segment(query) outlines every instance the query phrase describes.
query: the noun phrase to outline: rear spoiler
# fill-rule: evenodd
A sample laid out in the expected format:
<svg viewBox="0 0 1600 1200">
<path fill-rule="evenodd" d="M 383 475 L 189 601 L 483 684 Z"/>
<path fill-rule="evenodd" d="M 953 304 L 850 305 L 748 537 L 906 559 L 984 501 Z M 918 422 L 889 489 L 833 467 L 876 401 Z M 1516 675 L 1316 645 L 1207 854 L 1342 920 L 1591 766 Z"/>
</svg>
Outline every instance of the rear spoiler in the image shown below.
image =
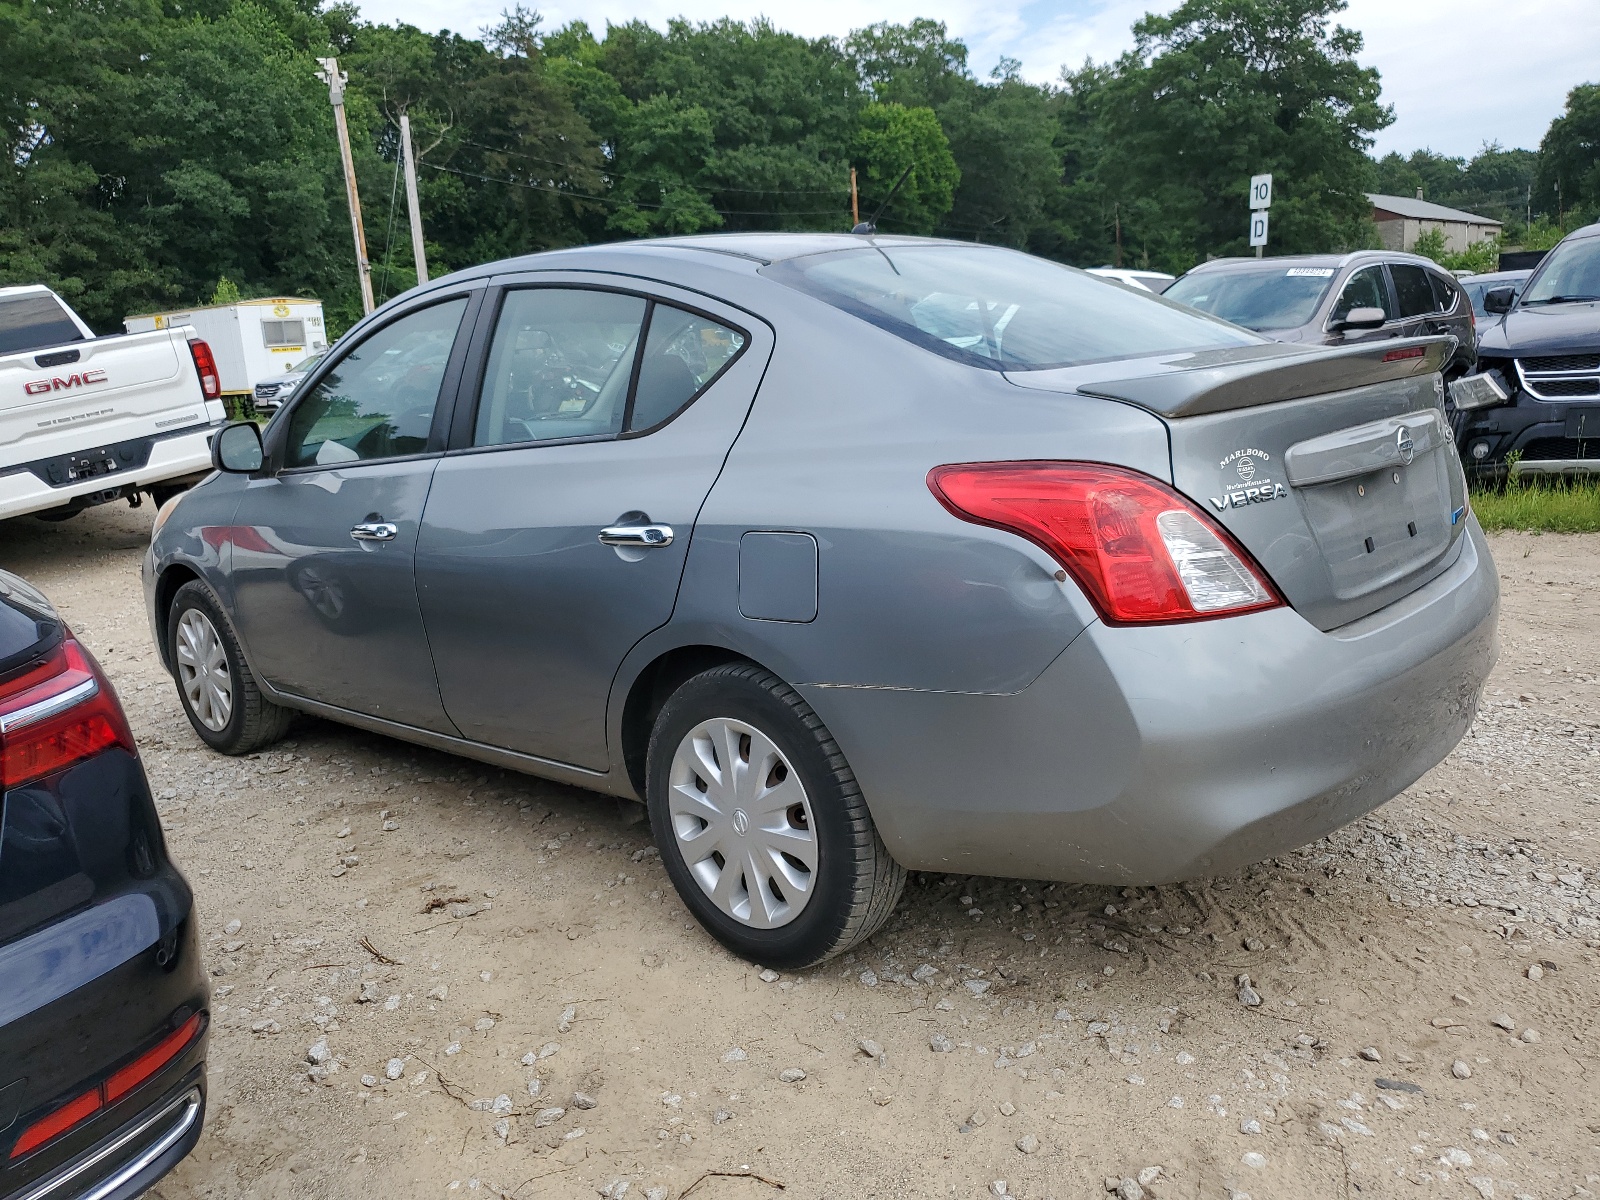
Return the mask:
<svg viewBox="0 0 1600 1200">
<path fill-rule="evenodd" d="M 1449 335 L 1388 340 L 1343 347 L 1300 348 L 1282 344 L 1207 352 L 1165 364 L 1169 371 L 1129 379 L 1085 383 L 1076 388 L 1080 393 L 1126 402 L 1165 417 L 1193 416 L 1304 398 L 1439 373 L 1456 346 L 1456 338 Z"/>
</svg>

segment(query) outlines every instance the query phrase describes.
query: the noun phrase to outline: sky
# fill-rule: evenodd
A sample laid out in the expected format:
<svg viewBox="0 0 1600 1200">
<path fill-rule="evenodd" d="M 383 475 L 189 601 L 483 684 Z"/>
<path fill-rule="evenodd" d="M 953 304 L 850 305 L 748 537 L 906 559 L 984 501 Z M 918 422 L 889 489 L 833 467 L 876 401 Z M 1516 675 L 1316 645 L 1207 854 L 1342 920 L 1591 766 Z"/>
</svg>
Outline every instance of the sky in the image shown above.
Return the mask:
<svg viewBox="0 0 1600 1200">
<path fill-rule="evenodd" d="M 1424 148 L 1467 157 L 1492 140 L 1506 147 L 1536 148 L 1551 120 L 1563 110 L 1567 92 L 1578 83 L 1600 82 L 1600 17 L 1593 0 L 1352 0 L 1339 22 L 1365 35 L 1361 63 L 1381 70 L 1384 100 L 1394 106 L 1397 121 L 1376 136 L 1375 154 Z M 531 4 L 544 15 L 547 29 L 581 18 L 600 34 L 606 23 L 640 18 L 660 28 L 675 15 L 700 20 L 765 16 L 777 26 L 806 36 L 839 35 L 874 21 L 904 22 L 919 16 L 941 20 L 969 46 L 972 70 L 985 77 L 1002 55 L 1021 60 L 1023 76 L 1038 83 L 1056 79 L 1062 66 L 1113 58 L 1131 46 L 1131 25 L 1148 10 L 1174 8 L 1170 0 L 874 0 L 869 6 L 844 0 L 550 0 Z M 494 21 L 508 0 L 461 0 L 447 7 L 425 0 L 357 0 L 366 19 L 476 34 Z"/>
</svg>

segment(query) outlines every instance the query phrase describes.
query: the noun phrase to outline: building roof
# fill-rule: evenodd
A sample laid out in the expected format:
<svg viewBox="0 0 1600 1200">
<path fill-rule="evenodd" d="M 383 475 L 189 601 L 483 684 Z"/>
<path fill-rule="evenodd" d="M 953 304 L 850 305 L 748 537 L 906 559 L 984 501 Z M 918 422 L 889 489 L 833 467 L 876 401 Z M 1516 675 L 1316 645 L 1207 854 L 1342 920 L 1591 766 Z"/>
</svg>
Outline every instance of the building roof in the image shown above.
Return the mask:
<svg viewBox="0 0 1600 1200">
<path fill-rule="evenodd" d="M 1404 218 L 1501 226 L 1501 221 L 1409 197 L 1368 193 L 1367 197 L 1377 209 L 1388 211 Z"/>
</svg>

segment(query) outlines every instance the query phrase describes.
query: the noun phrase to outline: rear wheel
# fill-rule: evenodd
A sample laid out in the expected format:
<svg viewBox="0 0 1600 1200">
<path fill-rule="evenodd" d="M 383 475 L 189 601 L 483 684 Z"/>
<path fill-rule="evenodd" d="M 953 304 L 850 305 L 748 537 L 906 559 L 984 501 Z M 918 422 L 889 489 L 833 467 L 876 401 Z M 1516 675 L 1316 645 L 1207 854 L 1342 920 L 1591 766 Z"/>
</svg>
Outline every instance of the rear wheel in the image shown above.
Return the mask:
<svg viewBox="0 0 1600 1200">
<path fill-rule="evenodd" d="M 647 765 L 647 796 L 652 828 L 666 868 L 683 901 L 712 935 L 740 956 L 771 966 L 798 968 L 824 960 L 869 937 L 887 920 L 904 886 L 905 872 L 887 853 L 846 760 L 821 720 L 792 688 L 753 663 L 719 665 L 688 680 L 666 702 L 652 732 Z"/>
<path fill-rule="evenodd" d="M 197 734 L 213 749 L 232 756 L 250 753 L 281 739 L 287 731 L 293 713 L 262 696 L 223 611 L 207 587 L 199 581 L 190 581 L 177 590 L 168 618 L 168 653 L 183 708 Z"/>
</svg>

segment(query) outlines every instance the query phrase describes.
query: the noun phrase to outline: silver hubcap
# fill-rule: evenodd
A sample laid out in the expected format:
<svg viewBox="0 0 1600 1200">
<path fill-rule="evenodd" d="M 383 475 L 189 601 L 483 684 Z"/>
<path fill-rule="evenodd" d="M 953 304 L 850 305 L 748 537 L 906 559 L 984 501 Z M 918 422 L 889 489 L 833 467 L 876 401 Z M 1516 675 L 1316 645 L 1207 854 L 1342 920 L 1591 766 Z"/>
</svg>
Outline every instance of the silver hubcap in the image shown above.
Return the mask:
<svg viewBox="0 0 1600 1200">
<path fill-rule="evenodd" d="M 226 727 L 231 717 L 233 698 L 232 682 L 223 646 L 215 628 L 205 614 L 197 609 L 188 609 L 180 619 L 177 632 L 176 654 L 180 685 L 192 713 L 209 730 L 220 732 Z"/>
<path fill-rule="evenodd" d="M 818 863 L 818 846 L 808 798 L 797 774 L 770 738 L 749 724 L 729 718 L 715 718 L 699 724 L 683 738 L 673 758 L 669 784 L 668 809 L 679 852 L 696 882 L 723 913 L 748 926 L 764 929 L 780 927 L 796 919 L 813 894 Z"/>
</svg>

